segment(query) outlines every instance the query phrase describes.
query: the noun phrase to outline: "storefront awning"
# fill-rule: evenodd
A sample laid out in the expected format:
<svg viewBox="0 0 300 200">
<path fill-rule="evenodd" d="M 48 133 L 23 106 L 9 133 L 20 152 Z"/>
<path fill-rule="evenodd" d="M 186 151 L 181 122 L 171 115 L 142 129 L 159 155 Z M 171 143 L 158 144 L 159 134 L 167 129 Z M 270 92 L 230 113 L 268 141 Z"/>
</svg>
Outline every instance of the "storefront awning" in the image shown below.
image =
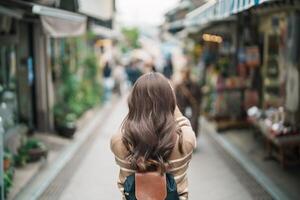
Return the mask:
<svg viewBox="0 0 300 200">
<path fill-rule="evenodd" d="M 241 12 L 250 8 L 267 2 L 273 1 L 275 0 L 221 0 L 217 1 L 215 0 L 211 0 L 213 1 L 208 1 L 207 3 L 191 12 L 187 15 L 185 22 L 185 26 L 200 26 L 206 24 L 206 23 L 220 20 L 224 19 L 234 14 Z"/>
<path fill-rule="evenodd" d="M 63 10 L 54 8 L 46 7 L 47 6 L 34 5 L 32 8 L 32 12 L 41 16 L 41 20 L 43 27 L 45 33 L 51 37 L 57 38 L 62 37 L 66 37 L 79 36 L 85 33 L 86 31 L 86 27 L 87 17 L 83 15 Z"/>
<path fill-rule="evenodd" d="M 15 9 L 14 10 L 0 5 L 0 13 L 1 15 L 5 15 L 11 17 L 19 19 L 21 19 L 23 15 L 23 12 L 19 10 Z"/>
</svg>

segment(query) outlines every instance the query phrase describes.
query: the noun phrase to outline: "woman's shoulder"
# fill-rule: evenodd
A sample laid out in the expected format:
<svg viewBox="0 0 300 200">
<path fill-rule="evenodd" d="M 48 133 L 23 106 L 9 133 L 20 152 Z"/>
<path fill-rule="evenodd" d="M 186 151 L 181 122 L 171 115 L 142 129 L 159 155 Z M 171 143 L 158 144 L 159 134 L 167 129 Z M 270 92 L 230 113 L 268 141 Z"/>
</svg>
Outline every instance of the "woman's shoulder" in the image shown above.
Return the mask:
<svg viewBox="0 0 300 200">
<path fill-rule="evenodd" d="M 110 146 L 111 150 L 115 155 L 116 156 L 121 158 L 125 158 L 128 154 L 128 152 L 125 146 L 122 141 L 122 133 L 120 130 L 112 136 L 110 142 Z"/>
<path fill-rule="evenodd" d="M 179 116 L 176 120 L 181 130 L 182 138 L 183 149 L 188 153 L 192 151 L 196 148 L 196 137 L 189 120 L 186 117 L 182 116 L 180 118 Z"/>
<path fill-rule="evenodd" d="M 191 160 L 193 152 L 196 147 L 196 139 L 195 134 L 191 126 L 190 122 L 186 117 L 182 116 L 176 118 L 176 121 L 181 130 L 181 132 L 177 140 L 177 141 L 176 145 L 171 154 L 169 162 L 173 164 L 171 165 L 176 168 L 183 166 L 187 166 L 185 165 Z M 181 147 L 183 151 L 183 152 L 180 151 Z"/>
</svg>

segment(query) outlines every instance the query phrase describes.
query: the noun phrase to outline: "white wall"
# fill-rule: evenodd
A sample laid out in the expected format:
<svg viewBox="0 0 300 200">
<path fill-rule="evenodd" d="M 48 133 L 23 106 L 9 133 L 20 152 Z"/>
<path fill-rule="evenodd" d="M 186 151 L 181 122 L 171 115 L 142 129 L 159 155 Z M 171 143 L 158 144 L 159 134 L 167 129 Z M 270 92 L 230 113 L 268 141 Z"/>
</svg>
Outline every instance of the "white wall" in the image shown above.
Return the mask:
<svg viewBox="0 0 300 200">
<path fill-rule="evenodd" d="M 79 0 L 79 11 L 90 16 L 103 19 L 104 20 L 108 20 L 112 18 L 113 16 L 113 0 Z"/>
</svg>

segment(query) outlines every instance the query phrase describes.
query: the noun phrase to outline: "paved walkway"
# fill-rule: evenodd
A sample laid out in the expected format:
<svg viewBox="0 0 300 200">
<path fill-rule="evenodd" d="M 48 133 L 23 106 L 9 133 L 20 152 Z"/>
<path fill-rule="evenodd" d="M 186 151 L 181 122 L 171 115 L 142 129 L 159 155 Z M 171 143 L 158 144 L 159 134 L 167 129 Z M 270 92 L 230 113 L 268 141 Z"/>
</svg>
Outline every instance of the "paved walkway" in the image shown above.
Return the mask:
<svg viewBox="0 0 300 200">
<path fill-rule="evenodd" d="M 116 183 L 118 172 L 118 168 L 114 163 L 114 159 L 109 146 L 110 136 L 116 132 L 127 111 L 125 98 L 117 103 L 103 125 L 97 131 L 96 136 L 89 146 L 83 157 L 78 164 L 75 173 L 71 174 L 71 178 L 60 196 L 60 200 L 79 200 L 86 199 L 90 200 L 105 199 L 115 200 L 120 199 L 120 194 L 117 188 Z M 241 179 L 235 174 L 235 170 L 224 159 L 221 151 L 207 134 L 202 134 L 199 139 L 198 144 L 198 148 L 194 155 L 189 172 L 190 190 L 190 200 L 206 199 L 213 200 L 224 200 L 228 199 L 233 200 L 262 199 L 260 198 L 255 198 L 247 188 L 245 184 L 241 184 Z"/>
</svg>

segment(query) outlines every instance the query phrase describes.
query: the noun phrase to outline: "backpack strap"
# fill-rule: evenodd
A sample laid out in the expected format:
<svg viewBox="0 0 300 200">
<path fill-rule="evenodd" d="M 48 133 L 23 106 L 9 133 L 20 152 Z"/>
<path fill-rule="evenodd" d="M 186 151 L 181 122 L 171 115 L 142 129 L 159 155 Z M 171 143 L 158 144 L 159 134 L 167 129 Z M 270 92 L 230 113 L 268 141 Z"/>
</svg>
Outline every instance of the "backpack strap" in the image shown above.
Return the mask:
<svg viewBox="0 0 300 200">
<path fill-rule="evenodd" d="M 145 173 L 135 173 L 135 195 L 137 199 L 138 200 L 165 200 L 167 196 L 167 191 L 166 174 L 161 175 L 159 172 L 147 172 Z"/>
</svg>

